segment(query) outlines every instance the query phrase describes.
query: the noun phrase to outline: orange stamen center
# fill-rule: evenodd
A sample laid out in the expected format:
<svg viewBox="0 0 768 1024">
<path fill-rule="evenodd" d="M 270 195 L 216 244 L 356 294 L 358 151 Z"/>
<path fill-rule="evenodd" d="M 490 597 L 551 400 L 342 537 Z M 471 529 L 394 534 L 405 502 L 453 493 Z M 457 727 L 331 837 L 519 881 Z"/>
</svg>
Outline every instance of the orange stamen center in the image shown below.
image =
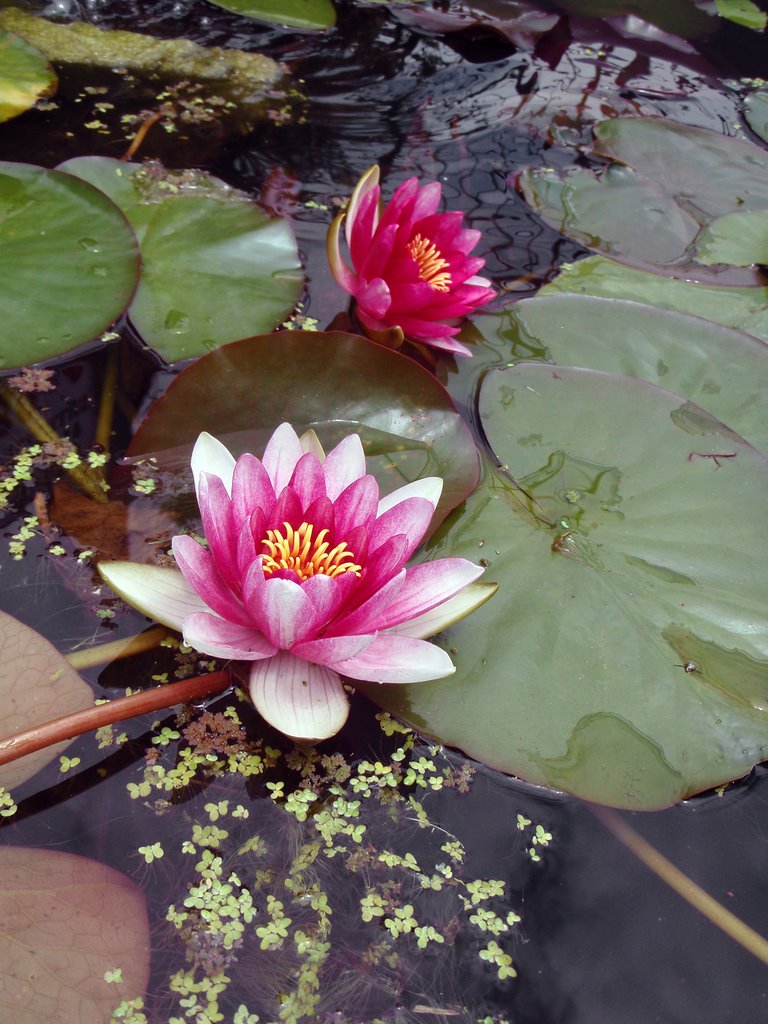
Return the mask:
<svg viewBox="0 0 768 1024">
<path fill-rule="evenodd" d="M 261 543 L 263 571 L 267 576 L 278 570 L 293 570 L 302 581 L 320 573 L 334 578 L 348 571 L 360 576 L 363 567 L 355 563 L 355 556 L 347 547 L 346 542 L 342 542 L 329 550 L 328 529 L 321 530 L 313 541 L 314 526 L 305 522 L 296 530 L 288 523 L 284 521 L 283 530 L 270 529 Z"/>
<path fill-rule="evenodd" d="M 444 268 L 450 267 L 448 261 L 444 259 L 436 245 L 428 239 L 417 233 L 407 246 L 408 252 L 417 264 L 419 277 L 437 291 L 446 292 L 450 290 L 452 281 L 450 272 Z"/>
</svg>

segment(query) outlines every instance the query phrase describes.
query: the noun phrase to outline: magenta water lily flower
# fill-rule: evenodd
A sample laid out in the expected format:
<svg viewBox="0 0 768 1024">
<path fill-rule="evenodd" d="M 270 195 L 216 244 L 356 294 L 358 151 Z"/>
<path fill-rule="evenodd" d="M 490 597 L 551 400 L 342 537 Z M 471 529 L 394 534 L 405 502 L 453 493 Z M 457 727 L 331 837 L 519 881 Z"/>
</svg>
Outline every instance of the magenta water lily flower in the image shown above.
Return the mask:
<svg viewBox="0 0 768 1024">
<path fill-rule="evenodd" d="M 297 739 L 324 739 L 336 733 L 348 716 L 348 702 L 341 679 L 389 683 L 412 683 L 444 677 L 455 671 L 448 654 L 425 639 L 471 612 L 495 592 L 495 584 L 473 583 L 484 570 L 464 559 L 451 557 L 405 568 L 430 523 L 443 484 L 436 478 L 421 479 L 381 498 L 376 480 L 367 473 L 360 437 L 350 434 L 326 456 L 313 431 L 300 438 L 287 423 L 273 433 L 261 460 L 248 453 L 235 460 L 226 447 L 206 432 L 200 435 L 192 453 L 192 469 L 207 547 L 186 534 L 172 539 L 178 569 L 119 562 L 101 563 L 99 572 L 120 596 L 152 618 L 183 633 L 185 644 L 206 655 L 249 663 L 249 691 L 257 710 L 276 728 Z"/>
<path fill-rule="evenodd" d="M 336 217 L 329 230 L 327 245 L 329 262 L 337 283 L 356 299 L 356 316 L 372 338 L 392 331 L 403 337 L 457 354 L 471 355 L 470 351 L 452 337 L 459 331 L 458 321 L 491 299 L 495 293 L 487 279 L 476 275 L 486 261 L 469 255 L 480 239 L 480 231 L 464 228 L 461 212 L 438 213 L 442 186 L 436 182 L 420 187 L 415 176 L 402 184 L 382 211 L 378 167 L 374 165 L 359 180 L 347 208 Z M 348 266 L 340 253 L 340 235 L 343 222 L 352 266 Z"/>
</svg>

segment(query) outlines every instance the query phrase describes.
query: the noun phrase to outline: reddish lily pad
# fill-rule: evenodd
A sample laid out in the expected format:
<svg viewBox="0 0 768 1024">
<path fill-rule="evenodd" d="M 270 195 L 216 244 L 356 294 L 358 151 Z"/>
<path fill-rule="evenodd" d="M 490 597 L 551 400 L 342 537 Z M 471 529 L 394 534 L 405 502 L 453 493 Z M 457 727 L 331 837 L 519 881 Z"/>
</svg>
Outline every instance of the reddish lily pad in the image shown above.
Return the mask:
<svg viewBox="0 0 768 1024">
<path fill-rule="evenodd" d="M 488 578 L 500 583 L 498 594 L 470 618 L 452 628 L 445 641 L 458 667 L 455 677 L 407 687 L 364 687 L 372 698 L 425 731 L 504 771 L 593 800 L 634 809 L 658 808 L 740 776 L 768 755 L 768 551 L 762 539 L 768 496 L 768 460 L 727 427 L 688 400 L 640 380 L 584 369 L 523 363 L 487 373 L 478 403 L 484 430 L 500 464 L 430 543 L 430 555 L 488 559 Z"/>
<path fill-rule="evenodd" d="M 21 163 L 0 162 L 0 324 L 0 367 L 17 367 L 59 356 L 101 335 L 122 313 L 132 298 L 138 275 L 138 249 L 134 235 L 119 209 L 101 191 L 71 175 Z"/>
<path fill-rule="evenodd" d="M 142 998 L 149 978 L 150 933 L 144 897 L 136 885 L 120 873 L 100 863 L 68 853 L 21 847 L 0 848 L 0 871 L 3 881 L 0 897 L 0 997 L 6 1019 L 19 1024 L 57 1024 L 64 1021 L 85 1024 L 109 1024 L 122 1001 Z"/>
<path fill-rule="evenodd" d="M 220 438 L 236 455 L 248 450 L 259 455 L 277 424 L 287 420 L 299 431 L 314 426 L 327 448 L 347 433 L 359 432 L 371 465 L 385 492 L 421 476 L 438 475 L 445 481 L 435 524 L 466 497 L 478 479 L 478 457 L 472 438 L 444 388 L 425 370 L 408 358 L 353 334 L 289 331 L 241 340 L 211 353 L 183 371 L 151 409 L 127 451 L 130 457 L 154 452 L 162 469 L 189 477 L 189 454 L 194 441 L 203 429 Z"/>
<path fill-rule="evenodd" d="M 6 613 L 0 612 L 0 711 L 2 715 L 2 736 L 7 737 L 67 714 L 93 706 L 93 691 L 66 660 L 44 637 Z M 45 748 L 0 768 L 0 786 L 10 789 L 26 781 L 68 747 L 69 741 Z"/>
</svg>

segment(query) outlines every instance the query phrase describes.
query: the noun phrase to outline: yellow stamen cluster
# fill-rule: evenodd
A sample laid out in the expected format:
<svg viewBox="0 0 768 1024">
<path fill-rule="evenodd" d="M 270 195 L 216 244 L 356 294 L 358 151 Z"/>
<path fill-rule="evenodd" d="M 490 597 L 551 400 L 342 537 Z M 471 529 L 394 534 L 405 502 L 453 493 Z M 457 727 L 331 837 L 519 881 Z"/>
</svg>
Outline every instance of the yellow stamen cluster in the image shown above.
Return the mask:
<svg viewBox="0 0 768 1024">
<path fill-rule="evenodd" d="M 452 281 L 451 274 L 445 268 L 449 267 L 448 261 L 444 259 L 436 245 L 428 239 L 417 233 L 407 247 L 409 253 L 418 266 L 419 277 L 437 291 L 449 292 Z"/>
<path fill-rule="evenodd" d="M 314 526 L 305 522 L 296 530 L 288 523 L 284 521 L 283 530 L 270 529 L 262 541 L 262 564 L 265 575 L 270 575 L 275 571 L 288 569 L 294 571 L 302 581 L 320 573 L 334 578 L 348 571 L 360 576 L 362 567 L 355 563 L 353 554 L 344 541 L 329 550 L 328 529 L 321 530 L 313 541 Z"/>
</svg>

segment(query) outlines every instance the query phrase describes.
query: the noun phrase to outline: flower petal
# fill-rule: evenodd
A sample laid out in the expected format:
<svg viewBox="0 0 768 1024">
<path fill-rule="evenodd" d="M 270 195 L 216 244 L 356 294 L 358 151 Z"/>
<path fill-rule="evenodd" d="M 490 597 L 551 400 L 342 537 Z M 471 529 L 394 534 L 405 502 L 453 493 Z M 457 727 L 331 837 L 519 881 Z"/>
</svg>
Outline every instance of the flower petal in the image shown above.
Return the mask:
<svg viewBox="0 0 768 1024">
<path fill-rule="evenodd" d="M 368 282 L 362 287 L 358 287 L 355 293 L 355 297 L 360 308 L 372 317 L 379 318 L 383 317 L 389 309 L 392 301 L 389 286 L 382 278 L 378 277 Z"/>
<path fill-rule="evenodd" d="M 397 576 L 365 603 L 345 617 L 334 622 L 333 627 L 338 634 L 371 632 L 391 629 L 426 613 L 431 609 L 443 604 L 478 578 L 484 570 L 467 560 L 459 558 L 445 558 L 413 566 L 405 570 L 400 586 L 396 588 Z"/>
<path fill-rule="evenodd" d="M 375 633 L 363 635 L 349 635 L 311 640 L 296 646 L 292 649 L 293 654 L 315 664 L 333 665 L 359 654 L 374 642 L 376 637 Z"/>
<path fill-rule="evenodd" d="M 250 696 L 256 708 L 269 724 L 292 738 L 307 740 L 322 740 L 334 735 L 344 724 L 348 715 L 349 705 L 339 676 L 328 668 L 306 662 L 287 652 L 280 652 L 272 658 L 253 663 L 250 671 L 249 684 Z"/>
<path fill-rule="evenodd" d="M 277 578 L 273 576 L 265 581 L 263 586 L 255 590 L 249 601 L 249 607 L 255 611 L 255 620 L 263 633 L 276 647 L 285 650 L 311 636 L 320 618 L 320 614 L 298 582 L 291 579 Z"/>
<path fill-rule="evenodd" d="M 232 507 L 235 525 L 238 532 L 244 522 L 250 518 L 255 509 L 268 509 L 274 504 L 276 497 L 269 475 L 259 459 L 248 452 L 237 460 L 234 471 L 231 491 L 232 499 Z"/>
<path fill-rule="evenodd" d="M 378 165 L 373 165 L 361 176 L 356 185 L 348 204 L 346 213 L 347 219 L 347 239 L 349 243 L 349 236 L 357 220 L 362 200 L 379 185 L 380 171 Z M 375 222 L 372 229 L 375 230 Z"/>
<path fill-rule="evenodd" d="M 423 639 L 432 636 L 448 628 L 476 610 L 496 593 L 499 584 L 491 582 L 475 582 L 449 600 L 425 613 L 400 624 L 385 632 L 397 635 Z"/>
<path fill-rule="evenodd" d="M 198 482 L 198 501 L 203 529 L 211 554 L 218 569 L 224 579 L 230 584 L 238 578 L 237 558 L 237 532 L 233 524 L 231 502 L 225 486 L 219 477 L 201 471 Z"/>
<path fill-rule="evenodd" d="M 389 509 L 376 519 L 369 536 L 369 554 L 373 553 L 385 542 L 393 536 L 402 535 L 407 539 L 403 562 L 407 561 L 422 539 L 431 521 L 434 511 L 433 503 L 423 498 L 408 498 Z"/>
<path fill-rule="evenodd" d="M 194 446 L 191 458 L 191 465 L 196 491 L 198 488 L 200 473 L 206 472 L 219 477 L 223 482 L 228 493 L 231 493 L 232 480 L 235 464 L 235 460 L 229 451 L 223 444 L 210 434 L 203 431 L 199 436 Z"/>
<path fill-rule="evenodd" d="M 328 666 L 340 673 L 356 680 L 386 683 L 415 683 L 444 677 L 455 673 L 455 667 L 447 653 L 435 645 L 422 640 L 390 634 L 376 636 L 375 640 L 359 654 Z"/>
<path fill-rule="evenodd" d="M 262 460 L 262 464 L 267 471 L 274 487 L 275 493 L 278 497 L 283 489 L 288 483 L 298 461 L 304 453 L 299 437 L 288 422 L 280 425 L 274 432 L 267 443 Z"/>
<path fill-rule="evenodd" d="M 211 613 L 205 612 L 192 613 L 185 620 L 183 626 L 184 644 L 204 654 L 228 660 L 257 660 L 273 656 L 277 650 L 259 631 L 253 628 L 228 622 Z"/>
<path fill-rule="evenodd" d="M 423 498 L 431 502 L 434 509 L 437 505 L 442 494 L 443 480 L 438 477 L 425 477 L 405 485 L 382 497 L 378 503 L 377 517 L 381 516 L 392 507 L 409 498 L 418 497 Z"/>
<path fill-rule="evenodd" d="M 347 436 L 329 452 L 323 464 L 323 471 L 325 479 L 326 492 L 329 497 L 333 502 L 350 483 L 366 474 L 366 464 L 364 451 L 359 435 L 352 434 Z"/>
<path fill-rule="evenodd" d="M 344 213 L 339 213 L 334 219 L 327 234 L 326 249 L 329 265 L 334 278 L 341 288 L 349 294 L 354 294 L 357 287 L 357 276 L 347 265 L 342 257 L 339 244 L 341 228 L 344 218 Z"/>
<path fill-rule="evenodd" d="M 368 474 L 355 480 L 343 491 L 334 504 L 334 534 L 337 541 L 348 540 L 350 533 L 359 526 L 372 525 L 375 521 L 379 499 L 379 489 L 375 478 Z"/>
<path fill-rule="evenodd" d="M 310 428 L 301 435 L 300 440 L 302 448 L 305 453 L 312 452 L 321 464 L 325 461 L 326 455 L 317 433 L 314 429 Z"/>
<path fill-rule="evenodd" d="M 123 561 L 109 562 L 104 561 L 97 566 L 101 576 L 120 597 L 145 615 L 170 628 L 181 631 L 183 622 L 190 614 L 208 610 L 207 605 L 177 569 Z"/>
<path fill-rule="evenodd" d="M 172 538 L 172 546 L 175 558 L 179 568 L 191 586 L 195 590 L 207 607 L 229 621 L 246 625 L 250 624 L 245 610 L 221 577 L 210 553 L 191 537 L 186 535 L 180 535 Z"/>
</svg>

